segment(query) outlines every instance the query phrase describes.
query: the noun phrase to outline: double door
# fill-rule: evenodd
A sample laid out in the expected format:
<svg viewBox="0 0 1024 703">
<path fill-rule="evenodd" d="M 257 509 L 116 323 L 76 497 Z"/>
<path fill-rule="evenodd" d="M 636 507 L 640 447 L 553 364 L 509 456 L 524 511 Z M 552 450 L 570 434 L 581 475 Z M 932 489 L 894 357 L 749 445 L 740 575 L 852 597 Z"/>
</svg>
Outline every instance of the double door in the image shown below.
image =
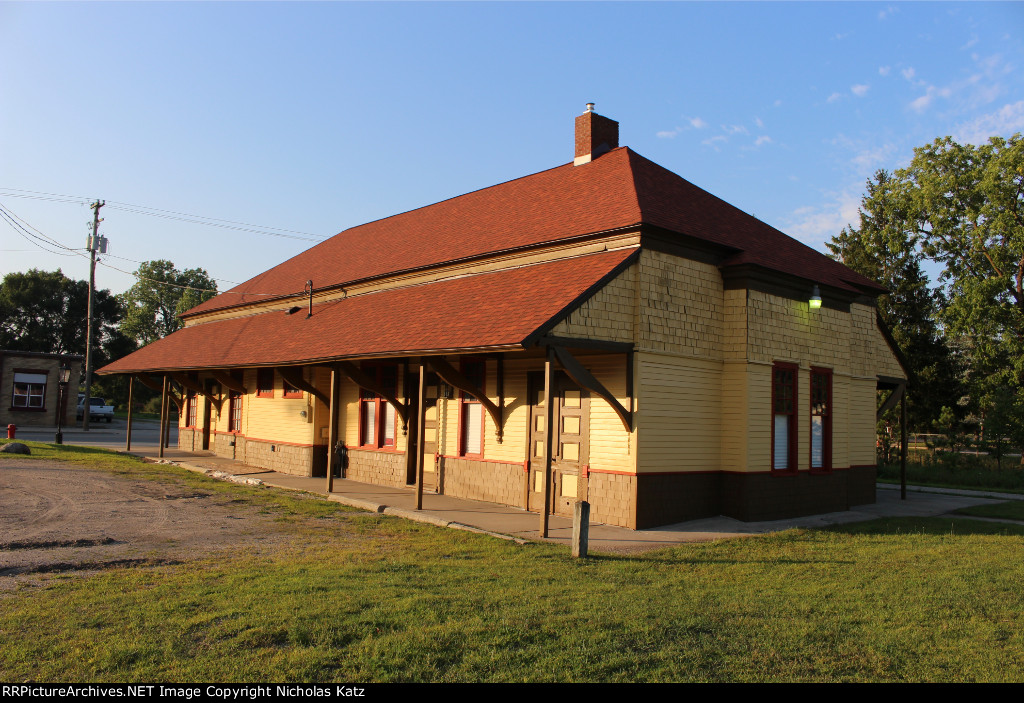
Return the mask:
<svg viewBox="0 0 1024 703">
<path fill-rule="evenodd" d="M 589 394 L 577 386 L 563 371 L 555 374 L 553 392 L 555 437 L 552 446 L 552 466 L 549 511 L 554 514 L 572 516 L 574 502 L 587 499 L 587 482 L 583 469 L 589 461 Z M 531 374 L 529 386 L 530 406 L 530 440 L 529 509 L 538 513 L 543 503 L 543 494 L 545 475 L 545 446 L 547 439 L 546 416 L 547 412 L 543 374 Z"/>
</svg>

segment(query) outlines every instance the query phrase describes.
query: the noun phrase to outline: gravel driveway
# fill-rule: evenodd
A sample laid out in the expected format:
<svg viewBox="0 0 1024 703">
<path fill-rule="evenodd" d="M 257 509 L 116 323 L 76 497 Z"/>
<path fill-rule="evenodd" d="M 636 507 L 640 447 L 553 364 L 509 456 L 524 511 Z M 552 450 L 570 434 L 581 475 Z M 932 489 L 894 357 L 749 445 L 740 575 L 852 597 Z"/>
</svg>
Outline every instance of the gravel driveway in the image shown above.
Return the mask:
<svg viewBox="0 0 1024 703">
<path fill-rule="evenodd" d="M 257 514 L 255 509 L 236 505 L 228 507 L 231 497 L 145 480 L 133 480 L 54 461 L 6 460 L 0 463 L 0 592 L 26 584 L 40 584 L 57 574 L 92 572 L 120 566 L 145 566 L 180 563 L 184 560 L 208 556 L 217 550 L 273 546 L 290 539 L 278 531 L 273 520 Z"/>
</svg>

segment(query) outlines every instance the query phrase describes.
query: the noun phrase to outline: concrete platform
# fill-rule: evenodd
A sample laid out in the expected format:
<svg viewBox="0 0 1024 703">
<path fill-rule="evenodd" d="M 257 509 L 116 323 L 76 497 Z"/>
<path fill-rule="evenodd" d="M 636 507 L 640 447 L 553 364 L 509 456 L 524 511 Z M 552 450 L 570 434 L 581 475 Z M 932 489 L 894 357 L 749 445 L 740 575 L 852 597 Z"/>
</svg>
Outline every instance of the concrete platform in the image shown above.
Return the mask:
<svg viewBox="0 0 1024 703">
<path fill-rule="evenodd" d="M 539 540 L 539 515 L 518 508 L 430 493 L 424 494 L 422 511 L 415 510 L 415 491 L 411 488 L 384 487 L 343 479 L 334 479 L 334 489 L 329 495 L 326 490 L 326 479 L 299 477 L 256 468 L 209 454 L 193 453 L 166 449 L 164 461 L 241 483 L 254 483 L 325 496 L 329 499 L 361 509 L 458 529 L 467 529 L 521 542 Z M 748 536 L 800 527 L 811 528 L 864 521 L 886 516 L 912 516 L 923 517 L 943 515 L 964 507 L 1024 498 L 1020 495 L 938 489 L 910 490 L 906 502 L 900 499 L 898 488 L 879 484 L 876 503 L 858 507 L 854 510 L 783 520 L 760 522 L 744 522 L 724 517 L 709 518 L 638 531 L 596 523 L 590 525 L 590 549 L 595 552 L 630 553 L 670 547 L 682 544 Z M 551 515 L 547 541 L 569 546 L 572 528 L 570 519 Z M 136 453 L 152 460 L 157 459 L 156 447 L 147 447 Z"/>
</svg>

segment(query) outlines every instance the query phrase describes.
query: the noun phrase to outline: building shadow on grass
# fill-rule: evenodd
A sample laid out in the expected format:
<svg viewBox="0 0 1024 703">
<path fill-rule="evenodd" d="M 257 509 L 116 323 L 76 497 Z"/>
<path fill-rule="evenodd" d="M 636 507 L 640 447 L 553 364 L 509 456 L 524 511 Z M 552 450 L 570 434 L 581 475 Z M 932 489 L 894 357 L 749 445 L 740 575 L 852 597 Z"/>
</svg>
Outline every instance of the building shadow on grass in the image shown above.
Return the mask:
<svg viewBox="0 0 1024 703">
<path fill-rule="evenodd" d="M 941 516 L 937 517 L 890 517 L 867 521 L 820 528 L 822 531 L 853 535 L 993 535 L 1024 536 L 1024 525 L 990 521 L 976 520 L 966 516 Z"/>
</svg>

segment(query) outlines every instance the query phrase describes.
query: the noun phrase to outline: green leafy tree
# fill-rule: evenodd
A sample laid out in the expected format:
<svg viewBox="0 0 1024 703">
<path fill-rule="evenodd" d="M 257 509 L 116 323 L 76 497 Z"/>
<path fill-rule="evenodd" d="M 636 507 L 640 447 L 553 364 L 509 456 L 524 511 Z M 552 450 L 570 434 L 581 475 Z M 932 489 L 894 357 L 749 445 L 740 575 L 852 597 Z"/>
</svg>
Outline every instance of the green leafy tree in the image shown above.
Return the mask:
<svg viewBox="0 0 1024 703">
<path fill-rule="evenodd" d="M 88 283 L 67 278 L 60 270 L 49 272 L 33 269 L 27 272 L 7 274 L 0 284 L 0 348 L 22 351 L 53 353 L 85 354 L 86 326 L 88 304 Z M 95 290 L 93 331 L 101 361 L 116 359 L 132 350 L 132 345 L 125 340 L 117 328 L 124 312 L 117 298 L 105 289 Z"/>
<path fill-rule="evenodd" d="M 179 271 L 172 262 L 165 260 L 157 260 L 142 263 L 135 273 L 139 281 L 120 297 L 126 311 L 121 328 L 124 334 L 136 341 L 140 347 L 167 336 L 183 326 L 178 316 L 189 309 L 216 295 L 216 283 L 205 270 L 197 268 Z"/>
<path fill-rule="evenodd" d="M 896 173 L 906 196 L 903 200 L 915 232 L 921 239 L 924 253 L 944 266 L 940 279 L 944 288 L 943 322 L 950 333 L 969 338 L 972 355 L 970 362 L 976 375 L 986 380 L 989 394 L 1000 384 L 1009 383 L 1019 389 L 1024 385 L 1024 141 L 1019 133 L 1009 139 L 994 136 L 983 146 L 959 145 L 947 136 L 917 150 L 909 167 Z"/>
<path fill-rule="evenodd" d="M 945 406 L 953 407 L 962 393 L 955 358 L 945 341 L 938 323 L 939 301 L 922 269 L 923 254 L 918 246 L 917 237 L 907 206 L 907 185 L 881 169 L 867 183 L 859 214 L 859 225 L 845 228 L 827 244 L 832 256 L 851 268 L 886 287 L 889 291 L 878 299 L 879 313 L 910 366 L 919 383 L 908 396 L 908 420 L 911 427 L 922 430 L 932 427 Z M 891 430 L 897 416 L 893 410 L 883 421 L 886 430 Z M 882 432 L 883 444 L 889 432 Z"/>
</svg>

